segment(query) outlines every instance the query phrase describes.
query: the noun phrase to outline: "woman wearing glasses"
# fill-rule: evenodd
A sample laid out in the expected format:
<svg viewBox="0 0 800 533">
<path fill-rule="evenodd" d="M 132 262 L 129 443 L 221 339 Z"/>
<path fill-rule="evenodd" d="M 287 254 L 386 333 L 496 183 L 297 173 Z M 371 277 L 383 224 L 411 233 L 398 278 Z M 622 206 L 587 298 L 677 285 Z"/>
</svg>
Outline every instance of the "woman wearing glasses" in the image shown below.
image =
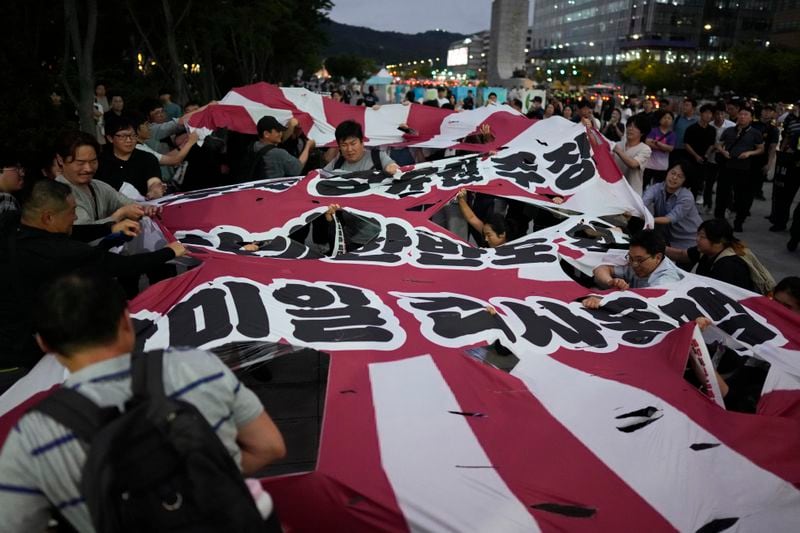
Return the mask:
<svg viewBox="0 0 800 533">
<path fill-rule="evenodd" d="M 625 266 L 607 264 L 597 266 L 593 272 L 595 281 L 601 288 L 616 288 L 622 290 L 653 287 L 679 281 L 684 277 L 680 269 L 665 255 L 666 245 L 662 237 L 652 230 L 644 230 L 631 237 Z M 595 309 L 601 306 L 601 299 L 597 297 L 589 297 L 583 301 L 583 305 L 588 308 Z"/>
</svg>

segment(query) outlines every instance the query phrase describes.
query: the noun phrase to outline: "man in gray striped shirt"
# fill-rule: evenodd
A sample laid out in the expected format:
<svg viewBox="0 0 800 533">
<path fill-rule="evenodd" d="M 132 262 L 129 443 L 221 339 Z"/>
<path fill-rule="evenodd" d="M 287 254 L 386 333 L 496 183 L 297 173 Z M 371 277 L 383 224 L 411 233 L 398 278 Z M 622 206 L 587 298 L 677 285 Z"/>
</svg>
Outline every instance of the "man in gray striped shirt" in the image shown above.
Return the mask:
<svg viewBox="0 0 800 533">
<path fill-rule="evenodd" d="M 130 353 L 134 346 L 135 336 L 122 291 L 114 280 L 83 274 L 71 274 L 53 283 L 44 294 L 38 308 L 37 340 L 46 352 L 52 352 L 72 374 L 62 386 L 74 388 L 101 406 L 116 406 L 122 409 L 126 400 L 131 396 Z M 40 412 L 30 412 L 10 431 L 0 454 L 0 530 L 9 533 L 44 532 L 50 515 L 53 506 L 80 532 L 94 533 L 88 510 L 79 490 L 82 469 L 89 448 L 65 427 Z M 195 405 L 215 431 L 245 475 L 253 473 L 286 454 L 282 436 L 253 392 L 243 385 L 217 357 L 206 351 L 186 349 L 165 351 L 163 380 L 166 394 Z"/>
</svg>

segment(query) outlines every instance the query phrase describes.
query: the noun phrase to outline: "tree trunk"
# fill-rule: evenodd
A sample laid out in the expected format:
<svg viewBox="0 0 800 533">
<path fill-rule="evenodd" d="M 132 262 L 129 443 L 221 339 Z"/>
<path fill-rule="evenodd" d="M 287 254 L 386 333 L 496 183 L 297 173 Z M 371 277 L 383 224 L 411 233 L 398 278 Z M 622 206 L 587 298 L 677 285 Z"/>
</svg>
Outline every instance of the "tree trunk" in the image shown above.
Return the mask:
<svg viewBox="0 0 800 533">
<path fill-rule="evenodd" d="M 74 90 L 65 82 L 65 89 L 76 107 L 78 112 L 79 122 L 81 130 L 94 136 L 96 132 L 93 110 L 94 94 L 94 71 L 93 56 L 97 26 L 97 0 L 86 0 L 86 22 L 85 35 L 81 39 L 81 29 L 75 0 L 65 0 L 64 4 L 65 14 L 65 29 L 68 36 L 65 43 L 65 59 L 69 60 L 70 50 L 76 59 L 78 79 L 77 96 Z M 67 64 L 63 67 L 66 71 Z"/>
<path fill-rule="evenodd" d="M 173 16 L 170 4 L 170 0 L 162 0 L 162 6 L 166 30 L 165 34 L 168 57 L 169 56 L 171 77 L 174 85 L 172 89 L 174 100 L 183 104 L 189 100 L 189 92 L 181 58 L 178 51 L 177 41 L 175 37 L 177 27 L 183 19 L 185 14 L 191 9 L 191 1 L 187 3 L 186 9 L 176 23 Z"/>
</svg>

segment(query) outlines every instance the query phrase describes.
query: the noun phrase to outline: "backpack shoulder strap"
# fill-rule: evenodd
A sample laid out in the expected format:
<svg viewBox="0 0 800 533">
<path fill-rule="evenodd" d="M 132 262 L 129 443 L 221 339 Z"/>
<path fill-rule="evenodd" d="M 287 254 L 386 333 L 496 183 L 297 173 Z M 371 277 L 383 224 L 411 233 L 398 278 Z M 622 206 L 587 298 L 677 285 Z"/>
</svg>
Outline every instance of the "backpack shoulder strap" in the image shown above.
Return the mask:
<svg viewBox="0 0 800 533">
<path fill-rule="evenodd" d="M 87 397 L 72 388 L 60 388 L 36 405 L 32 410 L 43 413 L 71 430 L 83 441 L 90 442 L 99 429 L 120 413 L 115 407 L 102 408 Z"/>
<path fill-rule="evenodd" d="M 718 261 L 723 258 L 732 256 L 737 255 L 735 251 L 732 247 L 728 247 L 723 250 L 715 257 L 713 262 L 712 265 Z"/>
<path fill-rule="evenodd" d="M 370 150 L 373 164 L 374 170 L 381 172 L 383 171 L 383 168 L 381 162 L 380 154 L 380 150 L 376 149 Z"/>
<path fill-rule="evenodd" d="M 247 179 L 259 179 L 263 176 L 254 176 L 257 169 L 262 162 L 264 156 L 272 149 L 276 147 L 270 143 L 256 151 L 255 148 L 255 141 L 251 146 L 251 152 L 254 152 L 250 166 L 247 170 Z"/>
<path fill-rule="evenodd" d="M 337 159 L 334 164 L 334 170 L 340 170 L 344 163 L 344 159 L 342 155 L 339 155 Z"/>
<path fill-rule="evenodd" d="M 155 350 L 155 351 L 132 354 L 131 359 L 131 386 L 133 398 L 137 399 L 146 398 L 150 398 L 157 399 L 166 397 L 163 382 L 163 350 Z"/>
</svg>

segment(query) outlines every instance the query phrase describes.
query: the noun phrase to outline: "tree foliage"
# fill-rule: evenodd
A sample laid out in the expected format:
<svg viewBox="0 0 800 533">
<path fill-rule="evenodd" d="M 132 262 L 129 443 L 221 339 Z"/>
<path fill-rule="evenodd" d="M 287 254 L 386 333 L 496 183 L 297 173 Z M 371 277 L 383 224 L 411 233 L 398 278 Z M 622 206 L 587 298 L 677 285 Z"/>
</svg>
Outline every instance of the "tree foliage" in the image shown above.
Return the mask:
<svg viewBox="0 0 800 533">
<path fill-rule="evenodd" d="M 0 5 L 0 18 L 4 23 L 0 61 L 6 75 L 0 79 L 0 142 L 25 152 L 36 152 L 52 140 L 55 131 L 66 126 L 75 128 L 80 119 L 83 129 L 91 130 L 91 110 L 95 82 L 102 81 L 114 91 L 123 91 L 127 107 L 136 107 L 143 96 L 152 97 L 160 87 L 170 87 L 175 101 L 183 103 L 189 99 L 206 101 L 220 97 L 231 88 L 263 80 L 277 83 L 293 79 L 297 70 L 314 71 L 321 65 L 320 54 L 327 36 L 321 29 L 333 4 L 330 0 L 124 0 L 117 2 L 101 2 L 97 0 L 4 0 Z M 55 91 L 64 99 L 61 106 L 53 106 L 49 97 Z"/>
<path fill-rule="evenodd" d="M 623 81 L 635 83 L 654 90 L 664 89 L 709 96 L 718 91 L 736 94 L 742 96 L 756 96 L 765 101 L 790 101 L 796 97 L 797 87 L 800 80 L 800 50 L 776 48 L 738 47 L 730 51 L 727 58 L 710 61 L 696 65 L 678 63 L 666 64 L 658 62 L 649 54 L 643 54 L 639 60 L 629 62 L 623 66 L 620 72 Z"/>
<path fill-rule="evenodd" d="M 331 76 L 336 77 L 340 77 L 348 80 L 352 78 L 360 79 L 374 72 L 375 68 L 374 62 L 365 58 L 348 54 L 343 54 L 336 56 L 330 57 L 325 60 L 325 66 Z"/>
</svg>

